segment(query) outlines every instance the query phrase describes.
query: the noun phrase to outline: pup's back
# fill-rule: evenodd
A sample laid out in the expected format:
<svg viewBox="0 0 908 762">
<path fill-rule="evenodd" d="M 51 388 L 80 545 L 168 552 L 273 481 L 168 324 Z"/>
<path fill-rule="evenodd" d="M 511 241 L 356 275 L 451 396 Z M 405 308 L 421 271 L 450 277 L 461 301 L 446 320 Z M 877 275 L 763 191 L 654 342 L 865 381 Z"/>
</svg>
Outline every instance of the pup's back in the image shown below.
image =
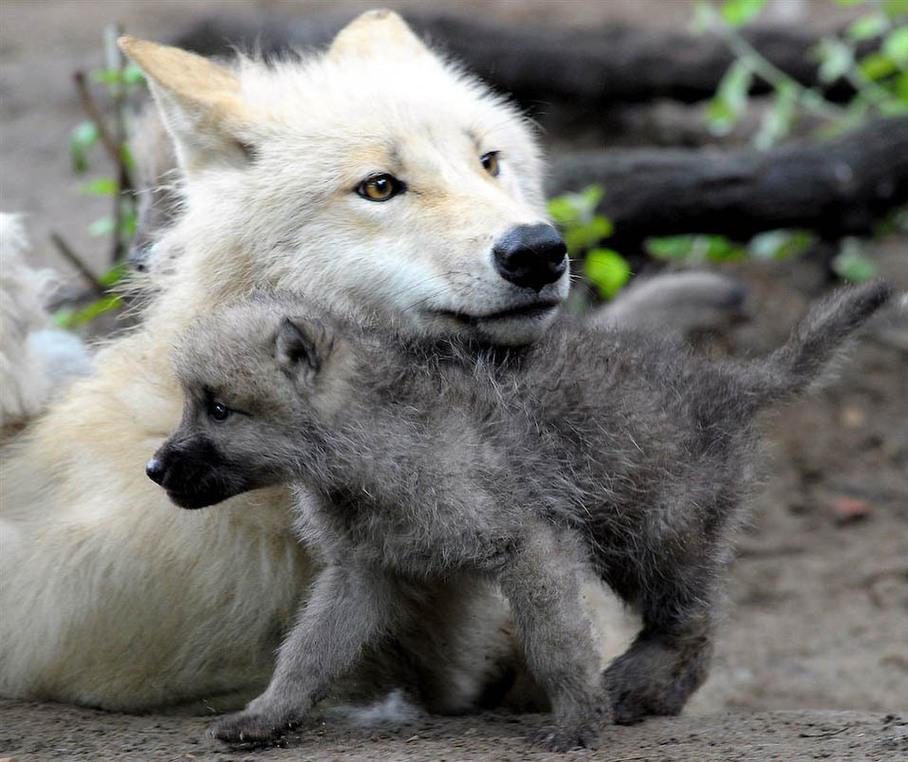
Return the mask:
<svg viewBox="0 0 908 762">
<path fill-rule="evenodd" d="M 647 546 L 645 538 L 685 556 L 695 555 L 699 546 L 711 545 L 730 520 L 750 477 L 755 415 L 759 410 L 790 398 L 808 386 L 824 369 L 850 335 L 890 299 L 891 290 L 884 283 L 876 282 L 840 291 L 814 306 L 793 332 L 787 343 L 765 358 L 743 362 L 710 360 L 652 335 L 577 326 L 554 331 L 527 357 L 515 393 L 542 432 L 548 459 L 561 463 L 564 481 L 556 488 L 571 495 L 578 518 L 587 521 L 600 543 L 604 537 L 619 557 L 623 548 L 645 556 L 656 548 Z M 609 579 L 620 588 L 621 579 Z"/>
</svg>

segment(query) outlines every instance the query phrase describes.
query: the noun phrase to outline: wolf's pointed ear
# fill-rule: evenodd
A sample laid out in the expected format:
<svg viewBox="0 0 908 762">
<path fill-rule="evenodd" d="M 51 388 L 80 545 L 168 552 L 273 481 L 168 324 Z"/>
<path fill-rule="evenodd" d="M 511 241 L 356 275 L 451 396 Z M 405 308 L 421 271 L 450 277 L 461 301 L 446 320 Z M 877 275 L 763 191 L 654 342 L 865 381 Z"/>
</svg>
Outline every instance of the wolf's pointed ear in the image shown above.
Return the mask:
<svg viewBox="0 0 908 762">
<path fill-rule="evenodd" d="M 120 47 L 145 73 L 163 121 L 174 140 L 179 165 L 187 174 L 215 163 L 239 165 L 248 161 L 248 148 L 240 137 L 244 126 L 250 123 L 248 110 L 241 96 L 239 79 L 233 72 L 205 58 L 183 50 L 123 35 L 118 41 Z"/>
<path fill-rule="evenodd" d="M 360 15 L 344 27 L 334 39 L 328 51 L 328 57 L 335 59 L 349 57 L 370 58 L 368 57 L 399 58 L 407 56 L 431 56 L 431 52 L 397 13 L 386 9 L 368 11 Z"/>
<path fill-rule="evenodd" d="M 319 321 L 302 318 L 285 317 L 279 326 L 275 340 L 275 356 L 281 368 L 291 376 L 297 377 L 301 374 L 306 378 L 310 378 L 319 372 L 323 361 L 332 346 L 327 330 Z"/>
</svg>

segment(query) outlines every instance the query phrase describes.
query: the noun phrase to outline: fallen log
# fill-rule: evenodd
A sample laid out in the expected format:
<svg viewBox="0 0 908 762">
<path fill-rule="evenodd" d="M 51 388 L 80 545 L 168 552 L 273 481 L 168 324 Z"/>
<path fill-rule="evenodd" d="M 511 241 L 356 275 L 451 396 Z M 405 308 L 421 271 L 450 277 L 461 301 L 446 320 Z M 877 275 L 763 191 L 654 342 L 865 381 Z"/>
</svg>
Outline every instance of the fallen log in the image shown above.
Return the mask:
<svg viewBox="0 0 908 762">
<path fill-rule="evenodd" d="M 660 97 L 689 103 L 711 98 L 734 56 L 722 39 L 711 34 L 697 35 L 682 31 L 614 25 L 586 28 L 566 28 L 497 24 L 462 16 L 423 11 L 404 14 L 416 31 L 460 60 L 494 86 L 513 95 L 522 104 L 538 114 L 554 103 L 557 108 L 580 112 L 619 103 L 648 101 Z M 257 24 L 224 18 L 203 20 L 174 43 L 205 55 L 228 55 L 235 45 L 263 50 L 267 54 L 293 47 L 324 46 L 350 16 L 330 14 L 293 19 L 269 17 Z M 743 37 L 775 66 L 803 85 L 820 87 L 817 62 L 809 53 L 821 37 L 810 30 L 779 26 L 755 26 L 742 30 Z M 854 90 L 845 80 L 822 86 L 828 99 L 847 100 Z M 764 92 L 769 88 L 757 79 L 753 92 Z"/>
<path fill-rule="evenodd" d="M 621 151 L 582 151 L 554 159 L 547 188 L 550 194 L 579 190 L 593 183 L 606 191 L 598 209 L 615 223 L 613 245 L 633 247 L 647 237 L 700 233 L 724 235 L 740 241 L 764 231 L 787 228 L 810 229 L 828 240 L 850 235 L 867 235 L 884 215 L 908 201 L 908 117 L 877 120 L 831 141 L 791 143 L 763 153 L 750 149 L 727 151 L 703 149 L 645 149 Z"/>
</svg>

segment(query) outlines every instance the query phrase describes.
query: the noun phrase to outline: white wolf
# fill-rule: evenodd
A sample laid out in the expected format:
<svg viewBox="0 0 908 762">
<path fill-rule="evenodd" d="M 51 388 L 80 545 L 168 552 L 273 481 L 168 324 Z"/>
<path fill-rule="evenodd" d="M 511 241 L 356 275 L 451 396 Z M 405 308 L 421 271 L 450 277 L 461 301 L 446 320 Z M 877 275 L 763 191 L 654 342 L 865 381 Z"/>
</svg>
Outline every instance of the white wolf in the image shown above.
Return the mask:
<svg viewBox="0 0 908 762">
<path fill-rule="evenodd" d="M 527 123 L 513 107 L 428 50 L 394 13 L 366 13 L 342 30 L 326 53 L 269 64 L 243 58 L 231 69 L 179 50 L 127 38 L 122 46 L 147 73 L 160 112 L 173 138 L 183 178 L 180 218 L 159 245 L 181 253 L 138 329 L 99 350 L 95 374 L 74 386 L 4 452 L 0 525 L 0 695 L 46 698 L 128 711 L 224 697 L 224 707 L 263 687 L 272 669 L 272 654 L 310 580 L 313 562 L 292 536 L 288 495 L 272 489 L 237 498 L 220 511 L 185 512 L 174 507 L 144 475 L 142 466 L 180 420 L 180 395 L 167 362 L 170 342 L 194 316 L 257 287 L 279 287 L 330 299 L 339 310 L 383 313 L 416 331 L 444 334 L 471 332 L 501 345 L 531 342 L 547 327 L 567 292 L 569 276 L 562 243 L 546 223 L 539 151 Z M 472 707 L 510 654 L 506 612 L 494 591 L 449 591 L 427 605 L 426 634 L 414 635 L 412 653 L 429 663 L 418 692 L 431 708 L 454 711 Z"/>
</svg>

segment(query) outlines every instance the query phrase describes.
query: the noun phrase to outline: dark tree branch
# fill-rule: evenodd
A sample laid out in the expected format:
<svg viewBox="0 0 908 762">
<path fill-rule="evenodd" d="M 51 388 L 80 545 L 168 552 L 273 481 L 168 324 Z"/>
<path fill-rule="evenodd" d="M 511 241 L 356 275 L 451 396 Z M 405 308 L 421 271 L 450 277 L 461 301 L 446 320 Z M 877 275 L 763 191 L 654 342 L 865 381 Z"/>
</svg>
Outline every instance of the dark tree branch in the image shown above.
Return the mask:
<svg viewBox="0 0 908 762">
<path fill-rule="evenodd" d="M 84 261 L 69 245 L 61 235 L 55 232 L 51 232 L 50 237 L 59 254 L 77 270 L 82 277 L 91 287 L 96 294 L 101 295 L 105 293 L 106 289 L 91 269 L 86 265 Z"/>
<path fill-rule="evenodd" d="M 432 12 L 414 12 L 404 14 L 415 29 L 443 50 L 447 50 L 496 87 L 514 95 L 523 104 L 539 111 L 540 104 L 557 103 L 560 108 L 581 112 L 607 105 L 664 98 L 685 102 L 697 102 L 711 97 L 734 56 L 725 42 L 715 35 L 617 25 L 588 28 L 536 27 L 485 22 L 462 16 Z M 270 53 L 292 47 L 325 46 L 349 16 L 334 14 L 291 20 L 272 17 L 257 27 L 225 19 L 203 21 L 177 40 L 177 44 L 207 55 L 227 55 L 233 43 Z M 810 30 L 780 27 L 749 27 L 742 32 L 748 42 L 780 70 L 805 86 L 819 86 L 818 64 L 809 52 L 821 37 Z M 843 80 L 824 88 L 832 100 L 846 100 L 853 95 L 853 88 Z M 754 91 L 767 91 L 765 83 L 757 83 Z"/>
<path fill-rule="evenodd" d="M 553 194 L 580 189 L 591 184 L 601 185 L 606 191 L 599 210 L 615 222 L 615 244 L 636 244 L 646 237 L 695 233 L 722 234 L 741 241 L 766 230 L 803 227 L 828 238 L 869 233 L 876 221 L 895 208 L 908 202 L 908 117 L 877 120 L 839 138 L 825 142 L 801 142 L 762 152 L 748 149 L 736 151 L 656 149 L 579 152 L 554 161 L 547 190 Z"/>
</svg>

